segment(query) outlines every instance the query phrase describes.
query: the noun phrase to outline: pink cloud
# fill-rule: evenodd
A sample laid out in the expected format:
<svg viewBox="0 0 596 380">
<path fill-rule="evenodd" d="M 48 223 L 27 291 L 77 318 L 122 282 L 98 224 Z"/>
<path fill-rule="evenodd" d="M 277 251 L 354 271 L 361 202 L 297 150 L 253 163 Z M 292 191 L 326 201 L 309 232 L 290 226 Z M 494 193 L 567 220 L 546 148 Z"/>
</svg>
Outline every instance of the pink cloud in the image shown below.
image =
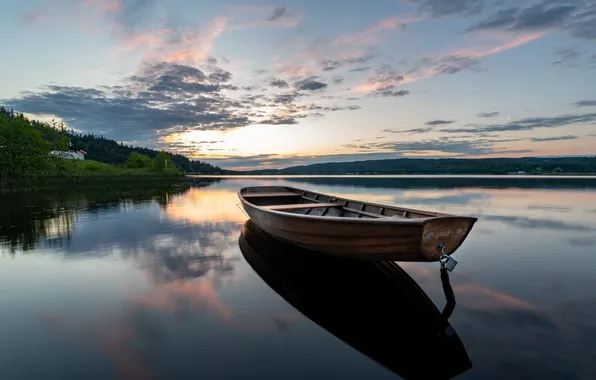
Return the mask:
<svg viewBox="0 0 596 380">
<path fill-rule="evenodd" d="M 229 30 L 231 31 L 248 29 L 266 27 L 272 27 L 287 28 L 296 27 L 301 22 L 302 16 L 296 15 L 291 17 L 287 17 L 271 21 L 267 20 L 255 21 L 245 23 L 231 26 Z"/>
<path fill-rule="evenodd" d="M 41 11 L 37 10 L 33 10 L 24 14 L 22 18 L 21 19 L 21 25 L 24 26 L 29 26 L 45 18 L 47 18 L 47 15 L 43 14 Z"/>
<path fill-rule="evenodd" d="M 358 93 L 376 91 L 386 87 L 404 83 L 410 83 L 445 74 L 453 74 L 464 69 L 474 68 L 478 63 L 480 59 L 500 53 L 521 46 L 544 36 L 548 32 L 538 32 L 536 33 L 520 35 L 492 47 L 472 47 L 459 49 L 429 56 L 419 59 L 414 68 L 402 76 L 397 75 L 391 75 L 384 77 L 377 76 L 360 85 L 354 87 L 353 91 Z"/>
<path fill-rule="evenodd" d="M 358 33 L 349 35 L 338 36 L 334 41 L 334 45 L 362 45 L 376 42 L 382 33 L 386 31 L 393 30 L 399 27 L 403 29 L 408 24 L 420 21 L 423 17 L 406 16 L 408 17 L 399 17 L 395 16 L 382 20 L 370 27 Z"/>
<path fill-rule="evenodd" d="M 123 8 L 122 0 L 86 0 L 83 4 L 84 6 L 91 7 L 93 6 L 96 7 L 101 11 L 108 13 L 118 13 L 122 12 Z"/>
<path fill-rule="evenodd" d="M 202 29 L 195 29 L 187 30 L 182 33 L 170 28 L 165 28 L 129 35 L 120 31 L 120 26 L 115 24 L 112 28 L 120 40 L 120 51 L 131 51 L 144 50 L 149 59 L 164 61 L 172 63 L 192 63 L 201 62 L 208 58 L 215 42 L 222 34 L 232 31 L 264 27 L 290 28 L 298 25 L 301 20 L 301 15 L 284 12 L 283 16 L 271 20 L 266 17 L 273 12 L 275 8 L 269 7 L 244 7 L 228 9 L 227 16 L 217 17 L 211 21 L 209 25 Z M 94 5 L 105 11 L 114 12 L 121 11 L 122 7 L 121 0 L 87 0 L 88 5 Z"/>
<path fill-rule="evenodd" d="M 192 29 L 181 32 L 169 28 L 165 28 L 129 35 L 121 32 L 118 26 L 114 26 L 115 33 L 119 39 L 118 51 L 136 52 L 140 51 L 145 54 L 148 59 L 156 61 L 163 61 L 171 63 L 177 63 L 181 62 L 190 63 L 201 62 L 208 58 L 214 43 L 217 38 L 226 31 L 229 19 L 223 17 L 219 17 L 215 19 L 203 29 L 197 30 Z"/>
<path fill-rule="evenodd" d="M 348 34 L 339 36 L 329 41 L 320 41 L 313 45 L 295 47 L 298 52 L 289 62 L 285 56 L 284 61 L 275 65 L 278 69 L 278 74 L 308 75 L 320 70 L 321 61 L 332 59 L 341 61 L 363 57 L 366 53 L 366 45 L 377 43 L 384 32 L 390 31 L 399 28 L 403 28 L 408 24 L 420 21 L 424 18 L 418 16 L 396 16 L 384 19 L 356 34 Z M 300 61 L 300 65 L 295 64 Z"/>
<path fill-rule="evenodd" d="M 483 58 L 503 52 L 520 46 L 542 37 L 548 32 L 539 32 L 535 33 L 518 36 L 511 40 L 496 46 L 489 48 L 466 48 L 457 50 L 433 57 L 428 58 L 429 65 L 423 65 L 415 70 L 404 76 L 402 83 L 409 83 L 437 76 L 444 72 L 446 66 L 440 63 L 448 59 L 457 60 L 464 65 L 468 64 L 472 65 L 479 59 Z"/>
<path fill-rule="evenodd" d="M 167 62 L 176 62 L 203 61 L 208 57 L 215 41 L 221 34 L 225 32 L 229 19 L 224 17 L 218 17 L 211 22 L 206 28 L 197 32 L 191 32 L 183 36 L 180 43 L 171 50 L 169 45 L 165 50 L 169 50 L 161 59 Z"/>
<path fill-rule="evenodd" d="M 234 24 L 230 26 L 229 31 L 266 27 L 290 28 L 299 25 L 302 19 L 302 15 L 282 7 L 280 14 L 275 14 L 281 7 L 261 6 L 237 6 L 228 8 L 228 15 L 234 20 Z"/>
</svg>

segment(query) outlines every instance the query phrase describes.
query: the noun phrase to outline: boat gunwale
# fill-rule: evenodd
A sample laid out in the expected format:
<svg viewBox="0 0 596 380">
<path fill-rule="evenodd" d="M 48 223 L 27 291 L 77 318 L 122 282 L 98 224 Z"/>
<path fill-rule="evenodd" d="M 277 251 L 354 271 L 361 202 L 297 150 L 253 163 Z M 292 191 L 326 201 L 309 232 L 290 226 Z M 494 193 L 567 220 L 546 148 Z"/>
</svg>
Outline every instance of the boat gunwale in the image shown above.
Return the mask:
<svg viewBox="0 0 596 380">
<path fill-rule="evenodd" d="M 264 187 L 277 187 L 275 186 L 250 186 L 238 189 L 238 196 L 241 202 L 262 212 L 298 219 L 307 219 L 338 222 L 364 224 L 386 224 L 390 225 L 405 224 L 424 225 L 427 221 L 457 219 L 467 219 L 471 220 L 475 223 L 478 219 L 471 216 L 460 216 L 452 214 L 438 213 L 440 215 L 417 218 L 408 218 L 400 217 L 396 218 L 387 216 L 378 218 L 364 218 L 336 216 L 327 216 L 300 214 L 269 209 L 254 204 L 248 201 L 242 194 L 246 189 Z M 360 203 L 385 208 L 392 208 L 404 211 L 420 213 L 428 213 L 428 211 L 403 208 L 396 206 L 369 202 L 346 198 L 340 198 L 344 201 Z M 277 186 L 296 191 L 296 196 L 304 197 L 300 192 L 306 191 L 332 198 L 337 198 L 339 197 L 333 195 L 307 190 L 286 186 Z"/>
</svg>

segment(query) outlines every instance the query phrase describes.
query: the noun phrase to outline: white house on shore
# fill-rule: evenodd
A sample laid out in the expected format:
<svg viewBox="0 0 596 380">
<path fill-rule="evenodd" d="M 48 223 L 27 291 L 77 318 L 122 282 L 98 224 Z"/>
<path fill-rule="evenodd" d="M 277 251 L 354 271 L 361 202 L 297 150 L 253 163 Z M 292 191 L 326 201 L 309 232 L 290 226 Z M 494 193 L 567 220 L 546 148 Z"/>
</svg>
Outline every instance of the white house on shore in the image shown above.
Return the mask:
<svg viewBox="0 0 596 380">
<path fill-rule="evenodd" d="M 71 159 L 77 159 L 84 160 L 86 152 L 81 150 L 71 149 L 70 149 L 66 151 L 52 151 L 51 154 L 54 155 L 64 158 Z"/>
</svg>

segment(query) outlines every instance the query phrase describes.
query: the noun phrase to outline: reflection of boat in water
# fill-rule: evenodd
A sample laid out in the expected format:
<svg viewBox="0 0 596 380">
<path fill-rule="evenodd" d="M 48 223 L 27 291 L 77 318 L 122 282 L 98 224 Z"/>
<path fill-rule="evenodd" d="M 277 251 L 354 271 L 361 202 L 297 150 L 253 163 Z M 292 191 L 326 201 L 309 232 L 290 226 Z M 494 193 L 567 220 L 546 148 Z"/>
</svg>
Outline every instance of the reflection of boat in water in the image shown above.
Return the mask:
<svg viewBox="0 0 596 380">
<path fill-rule="evenodd" d="M 411 261 L 437 261 L 441 256 L 443 248 L 447 256 L 456 251 L 464 241 L 477 220 L 476 218 L 363 202 L 290 187 L 276 186 L 259 186 L 239 189 L 238 195 L 242 205 L 252 220 L 261 228 L 273 236 L 303 247 L 331 254 L 370 260 Z"/>
<path fill-rule="evenodd" d="M 448 322 L 441 319 L 441 314 L 430 299 L 409 275 L 395 263 L 353 260 L 317 254 L 274 239 L 249 220 L 243 226 L 239 242 L 242 253 L 248 262 L 271 288 L 302 313 L 319 325 L 346 343 L 402 377 L 409 379 L 434 379 L 451 378 L 467 370 L 472 366 L 462 342 Z"/>
</svg>

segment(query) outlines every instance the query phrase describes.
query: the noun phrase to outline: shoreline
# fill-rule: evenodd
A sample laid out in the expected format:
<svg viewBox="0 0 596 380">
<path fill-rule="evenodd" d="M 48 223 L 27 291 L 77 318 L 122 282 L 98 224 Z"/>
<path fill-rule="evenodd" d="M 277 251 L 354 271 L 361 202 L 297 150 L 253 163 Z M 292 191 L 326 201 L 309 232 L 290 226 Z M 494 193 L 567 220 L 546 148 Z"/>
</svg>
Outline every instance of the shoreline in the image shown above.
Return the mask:
<svg viewBox="0 0 596 380">
<path fill-rule="evenodd" d="M 59 189 L 68 186 L 76 186 L 77 188 L 104 187 L 111 187 L 115 186 L 124 187 L 128 187 L 154 185 L 192 185 L 194 181 L 190 178 L 183 175 L 179 176 L 155 175 L 86 175 L 84 176 L 60 177 L 43 177 L 0 179 L 0 192 L 21 191 L 47 189 Z"/>
<path fill-rule="evenodd" d="M 534 175 L 529 174 L 521 175 L 497 174 L 307 174 L 293 175 L 273 174 L 269 175 L 249 174 L 244 175 L 240 174 L 218 175 L 213 174 L 197 175 L 186 175 L 190 178 L 281 178 L 484 178 L 521 179 L 525 179 L 542 178 L 546 179 L 553 178 L 585 179 L 596 179 L 596 173 L 589 173 L 585 174 L 579 173 L 562 174 Z"/>
</svg>

